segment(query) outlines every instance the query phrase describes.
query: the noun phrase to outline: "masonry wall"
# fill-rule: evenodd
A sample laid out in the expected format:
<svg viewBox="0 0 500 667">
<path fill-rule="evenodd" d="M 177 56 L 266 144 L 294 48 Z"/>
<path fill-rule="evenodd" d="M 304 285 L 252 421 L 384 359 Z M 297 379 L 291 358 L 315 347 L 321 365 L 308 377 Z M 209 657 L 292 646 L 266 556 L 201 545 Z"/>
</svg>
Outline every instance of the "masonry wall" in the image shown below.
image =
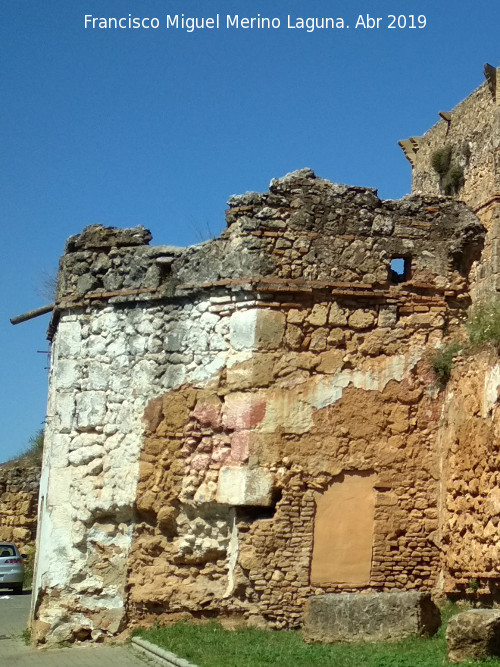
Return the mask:
<svg viewBox="0 0 500 667">
<path fill-rule="evenodd" d="M 38 498 L 40 471 L 39 467 L 13 462 L 0 466 L 0 540 L 16 543 L 22 552 L 33 547 L 36 539 Z"/>
<path fill-rule="evenodd" d="M 487 203 L 495 189 L 496 104 L 495 97 L 490 90 L 486 81 L 481 86 L 453 109 L 449 110 L 450 120 L 441 119 L 422 136 L 416 138 L 418 149 L 411 157 L 413 161 L 412 180 L 412 192 L 430 194 L 444 194 L 439 177 L 432 165 L 432 156 L 435 151 L 446 146 L 452 147 L 452 163 L 462 167 L 464 172 L 464 184 L 458 195 L 475 211 Z"/>
<path fill-rule="evenodd" d="M 455 198 L 464 201 L 480 219 L 487 231 L 484 250 L 481 259 L 473 268 L 470 275 L 470 293 L 473 300 L 478 302 L 485 301 L 498 294 L 500 287 L 500 253 L 499 249 L 500 227 L 500 171 L 498 161 L 500 141 L 500 70 L 485 64 L 485 82 L 452 110 L 444 110 L 444 117 L 421 136 L 413 137 L 399 143 L 412 166 L 412 192 L 420 194 L 449 194 Z M 463 169 L 463 185 L 457 189 L 447 193 L 444 180 L 436 171 L 432 163 L 433 155 L 445 148 L 451 148 L 451 166 Z"/>
<path fill-rule="evenodd" d="M 445 590 L 450 593 L 464 593 L 474 582 L 480 593 L 496 594 L 500 575 L 500 563 L 498 549 L 500 526 L 499 518 L 500 504 L 499 480 L 500 476 L 500 462 L 498 440 L 500 413 L 498 405 L 500 382 L 500 366 L 497 353 L 493 350 L 485 350 L 467 359 L 457 360 L 446 394 L 444 405 L 440 438 L 443 464 L 442 533 Z"/>
<path fill-rule="evenodd" d="M 62 637 L 99 639 L 103 633 L 113 634 L 123 629 L 127 557 L 133 534 L 139 456 L 143 437 L 143 413 L 150 398 L 186 381 L 202 381 L 224 362 L 214 340 L 209 346 L 210 323 L 203 318 L 204 306 L 190 303 L 182 307 L 157 306 L 111 307 L 76 312 L 61 316 L 53 345 L 53 360 L 46 435 L 46 457 L 41 481 L 40 550 L 43 556 L 38 559 L 37 573 L 39 634 L 56 627 L 51 637 L 57 642 Z M 179 354 L 177 341 L 184 338 L 192 350 L 187 356 Z"/>
<path fill-rule="evenodd" d="M 374 190 L 334 185 L 304 170 L 271 182 L 270 191 L 232 197 L 227 215 L 228 227 L 220 239 L 187 249 L 150 245 L 147 229 L 113 230 L 94 226 L 69 240 L 61 264 L 57 303 L 50 329 L 53 345 L 45 455 L 40 492 L 39 550 L 34 600 L 35 635 L 38 641 L 98 639 L 118 633 L 128 623 L 177 614 L 236 616 L 273 627 L 294 627 L 301 624 L 302 606 L 309 594 L 325 591 L 435 587 L 440 571 L 437 533 L 440 468 L 435 436 L 442 401 L 433 388 L 427 356 L 460 321 L 468 302 L 468 272 L 481 251 L 485 230 L 465 206 L 448 199 L 413 197 L 397 202 L 379 200 Z M 335 511 L 334 497 L 354 519 L 364 507 L 371 533 L 358 532 L 359 551 L 355 569 L 348 571 L 346 553 L 334 552 L 334 567 L 325 562 L 325 546 L 331 538 L 315 518 Z M 405 261 L 405 275 L 396 278 L 390 267 L 394 257 Z"/>
<path fill-rule="evenodd" d="M 152 401 L 146 411 L 148 430 L 142 454 L 138 490 L 138 516 L 129 562 L 128 618 L 140 621 L 187 612 L 196 615 L 240 615 L 249 621 L 279 628 L 301 625 L 303 604 L 312 593 L 355 590 L 430 589 L 436 585 L 440 556 L 432 536 L 436 532 L 439 468 L 434 445 L 441 402 L 429 392 L 434 378 L 424 358 L 427 345 L 434 346 L 441 336 L 442 315 L 438 309 L 402 318 L 390 328 L 376 304 L 350 300 L 341 302 L 297 303 L 287 308 L 280 304 L 234 313 L 230 319 L 230 345 L 247 353 L 244 361 L 233 360 L 225 372 L 214 376 L 202 390 L 187 386 Z M 335 545 L 327 535 L 314 535 L 317 506 L 329 490 L 354 478 L 367 480 L 373 517 L 365 534 L 363 498 L 357 508 L 330 502 L 334 522 L 346 521 L 350 529 L 347 556 L 367 573 L 364 578 L 344 576 L 334 561 L 326 575 L 320 572 Z M 362 561 L 354 539 L 359 522 L 360 536 L 368 546 Z M 266 337 L 241 336 L 255 320 Z M 326 556 L 314 547 L 322 539 L 331 545 Z M 302 340 L 297 341 L 294 330 L 300 330 Z"/>
</svg>

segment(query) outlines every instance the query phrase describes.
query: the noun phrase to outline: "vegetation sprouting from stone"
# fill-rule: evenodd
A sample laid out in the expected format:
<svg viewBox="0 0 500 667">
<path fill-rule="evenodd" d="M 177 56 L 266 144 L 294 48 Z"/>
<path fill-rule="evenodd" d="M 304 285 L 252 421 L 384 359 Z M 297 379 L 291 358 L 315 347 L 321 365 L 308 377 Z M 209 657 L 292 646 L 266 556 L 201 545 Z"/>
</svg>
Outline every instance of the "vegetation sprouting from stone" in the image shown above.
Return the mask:
<svg viewBox="0 0 500 667">
<path fill-rule="evenodd" d="M 463 350 L 463 345 L 457 341 L 451 341 L 451 342 L 435 351 L 431 356 L 430 361 L 438 382 L 441 386 L 445 386 L 449 380 L 453 364 L 453 358 Z"/>
<path fill-rule="evenodd" d="M 439 174 L 440 188 L 443 193 L 448 196 L 456 195 L 464 185 L 464 171 L 462 167 L 452 161 L 452 157 L 453 151 L 451 145 L 447 145 L 434 151 L 431 157 L 431 164 L 436 173 Z"/>
<path fill-rule="evenodd" d="M 476 347 L 488 344 L 495 346 L 500 346 L 500 299 L 497 298 L 481 304 L 471 309 L 466 325 L 469 339 L 471 346 Z"/>
<path fill-rule="evenodd" d="M 477 593 L 480 587 L 480 583 L 478 579 L 476 578 L 471 578 L 469 582 L 469 588 L 473 593 Z"/>
<path fill-rule="evenodd" d="M 467 339 L 466 343 L 453 340 L 439 348 L 430 356 L 429 360 L 439 385 L 445 387 L 450 378 L 454 357 L 462 353 L 469 354 L 481 347 L 488 345 L 500 348 L 500 299 L 495 299 L 479 304 L 470 310 L 466 323 Z"/>
<path fill-rule="evenodd" d="M 41 466 L 42 462 L 44 441 L 44 429 L 39 429 L 29 440 L 26 448 L 19 458 L 33 465 Z"/>
<path fill-rule="evenodd" d="M 449 171 L 451 163 L 452 150 L 451 146 L 447 145 L 434 151 L 431 157 L 431 163 L 433 168 L 439 176 L 443 177 Z"/>
<path fill-rule="evenodd" d="M 448 172 L 444 176 L 442 180 L 442 189 L 445 195 L 450 196 L 457 194 L 464 184 L 464 172 L 462 167 L 458 165 L 452 165 Z"/>
<path fill-rule="evenodd" d="M 52 302 L 55 300 L 57 291 L 57 271 L 52 271 L 44 270 L 41 275 L 40 284 L 37 291 L 38 291 L 39 295 L 48 301 Z"/>
<path fill-rule="evenodd" d="M 42 428 L 29 438 L 28 442 L 22 451 L 17 456 L 0 464 L 10 466 L 15 465 L 23 468 L 34 467 L 41 467 L 42 463 L 44 442 L 44 429 Z"/>
</svg>

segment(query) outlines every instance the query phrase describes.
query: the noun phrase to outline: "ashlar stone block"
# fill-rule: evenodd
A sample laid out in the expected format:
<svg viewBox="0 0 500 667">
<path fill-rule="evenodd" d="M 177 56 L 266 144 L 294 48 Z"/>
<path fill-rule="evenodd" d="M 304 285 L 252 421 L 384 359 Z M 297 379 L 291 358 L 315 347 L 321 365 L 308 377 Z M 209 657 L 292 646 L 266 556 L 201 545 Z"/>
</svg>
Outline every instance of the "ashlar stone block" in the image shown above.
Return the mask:
<svg viewBox="0 0 500 667">
<path fill-rule="evenodd" d="M 234 506 L 270 506 L 272 503 L 272 495 L 274 480 L 273 474 L 263 468 L 254 468 L 250 469 L 245 467 L 227 466 L 221 468 L 219 476 L 216 498 L 218 503 Z"/>
<path fill-rule="evenodd" d="M 77 428 L 81 429 L 92 428 L 102 425 L 106 411 L 106 399 L 105 392 L 101 391 L 86 391 L 79 394 L 76 399 Z"/>
<path fill-rule="evenodd" d="M 239 350 L 252 349 L 254 345 L 257 314 L 257 310 L 248 310 L 236 312 L 230 317 L 230 343 L 235 350 Z"/>
<path fill-rule="evenodd" d="M 440 614 L 429 593 L 408 591 L 381 593 L 326 594 L 309 598 L 306 605 L 304 621 L 304 639 L 309 642 L 320 642 L 397 641 L 410 636 L 433 635 L 440 626 Z"/>
<path fill-rule="evenodd" d="M 256 349 L 267 350 L 279 348 L 285 331 L 286 317 L 282 312 L 264 309 L 253 309 L 234 313 L 231 317 L 230 322 L 230 343 L 235 350 Z"/>
<path fill-rule="evenodd" d="M 489 657 L 500 657 L 500 610 L 494 609 L 474 609 L 469 611 L 458 614 L 450 619 L 447 627 L 446 636 L 449 661 L 455 663 L 460 663 L 470 660 L 483 660 Z"/>
</svg>

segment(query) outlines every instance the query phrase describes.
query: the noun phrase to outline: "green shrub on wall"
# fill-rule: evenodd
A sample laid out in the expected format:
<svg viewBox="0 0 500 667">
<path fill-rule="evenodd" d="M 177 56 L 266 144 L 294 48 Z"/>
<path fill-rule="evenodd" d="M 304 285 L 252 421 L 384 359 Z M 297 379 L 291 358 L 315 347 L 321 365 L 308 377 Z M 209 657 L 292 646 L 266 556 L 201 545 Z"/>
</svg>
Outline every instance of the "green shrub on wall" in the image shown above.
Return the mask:
<svg viewBox="0 0 500 667">
<path fill-rule="evenodd" d="M 441 186 L 443 191 L 445 195 L 450 196 L 457 195 L 464 183 L 464 173 L 463 168 L 457 165 L 453 165 L 445 175 L 442 180 Z"/>
<path fill-rule="evenodd" d="M 464 169 L 459 165 L 452 162 L 452 155 L 453 151 L 451 145 L 447 145 L 434 151 L 431 156 L 431 164 L 436 173 L 439 175 L 439 183 L 441 191 L 448 196 L 457 195 L 464 184 Z"/>
<path fill-rule="evenodd" d="M 431 157 L 431 163 L 433 168 L 439 176 L 443 177 L 447 173 L 450 168 L 452 152 L 452 148 L 448 145 L 434 151 Z"/>
<path fill-rule="evenodd" d="M 435 351 L 430 358 L 430 362 L 437 380 L 440 385 L 444 387 L 447 383 L 450 377 L 453 364 L 453 358 L 463 351 L 463 345 L 457 341 L 451 341 L 451 342 Z"/>
<path fill-rule="evenodd" d="M 496 298 L 473 307 L 469 312 L 466 324 L 468 339 L 466 344 L 453 340 L 434 351 L 430 356 L 429 360 L 439 385 L 444 388 L 450 378 L 454 357 L 460 354 L 472 354 L 478 348 L 488 345 L 500 348 L 500 298 Z"/>
</svg>

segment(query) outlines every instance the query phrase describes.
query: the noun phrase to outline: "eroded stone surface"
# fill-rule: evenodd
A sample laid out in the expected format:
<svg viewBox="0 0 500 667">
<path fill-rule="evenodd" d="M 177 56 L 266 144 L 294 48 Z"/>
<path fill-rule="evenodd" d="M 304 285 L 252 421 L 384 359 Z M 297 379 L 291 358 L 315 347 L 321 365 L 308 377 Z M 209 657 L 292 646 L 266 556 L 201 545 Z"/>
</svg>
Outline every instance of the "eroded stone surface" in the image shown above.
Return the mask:
<svg viewBox="0 0 500 667">
<path fill-rule="evenodd" d="M 407 592 L 395 592 L 391 593 L 376 593 L 341 595 L 326 595 L 311 597 L 307 602 L 305 614 L 303 635 L 306 641 L 327 643 L 338 642 L 383 641 L 396 641 L 413 636 L 432 636 L 440 626 L 440 612 L 432 601 L 429 593 Z"/>
<path fill-rule="evenodd" d="M 453 616 L 449 621 L 446 632 L 446 637 L 449 661 L 455 663 L 460 663 L 470 660 L 484 660 L 490 657 L 500 657 L 500 611 L 495 609 L 475 609 Z"/>
<path fill-rule="evenodd" d="M 492 89 L 491 82 L 499 78 L 500 70 L 491 67 L 490 77 L 481 86 L 449 112 L 447 119 L 442 118 L 422 136 L 413 138 L 408 142 L 402 142 L 406 154 L 412 164 L 412 192 L 431 194 L 448 193 L 464 201 L 479 217 L 487 229 L 484 249 L 480 261 L 476 262 L 471 275 L 471 296 L 477 300 L 485 300 L 498 293 L 500 286 L 500 257 L 498 241 L 500 237 L 500 206 L 496 195 L 499 181 L 499 166 L 494 156 L 499 140 L 497 115 L 498 91 L 496 83 Z M 433 156 L 444 149 L 449 151 L 449 170 L 454 169 L 461 177 L 456 188 L 451 188 L 446 174 L 439 175 L 432 165 Z"/>
<path fill-rule="evenodd" d="M 441 437 L 443 469 L 446 493 L 442 516 L 442 549 L 446 591 L 455 593 L 464 591 L 471 579 L 477 579 L 480 588 L 486 588 L 489 582 L 497 579 L 499 524 L 498 461 L 497 446 L 500 418 L 498 398 L 498 361 L 496 353 L 486 350 L 470 359 L 457 360 L 444 403 Z"/>
<path fill-rule="evenodd" d="M 35 465 L 28 465 L 22 462 L 18 463 L 14 462 L 0 466 L 0 540 L 16 543 L 23 553 L 30 550 L 34 546 L 36 535 L 40 468 Z"/>
<path fill-rule="evenodd" d="M 272 503 L 272 495 L 274 478 L 271 472 L 264 468 L 253 468 L 249 469 L 235 466 L 222 466 L 219 472 L 216 499 L 218 503 L 234 506 L 270 506 Z"/>
</svg>

